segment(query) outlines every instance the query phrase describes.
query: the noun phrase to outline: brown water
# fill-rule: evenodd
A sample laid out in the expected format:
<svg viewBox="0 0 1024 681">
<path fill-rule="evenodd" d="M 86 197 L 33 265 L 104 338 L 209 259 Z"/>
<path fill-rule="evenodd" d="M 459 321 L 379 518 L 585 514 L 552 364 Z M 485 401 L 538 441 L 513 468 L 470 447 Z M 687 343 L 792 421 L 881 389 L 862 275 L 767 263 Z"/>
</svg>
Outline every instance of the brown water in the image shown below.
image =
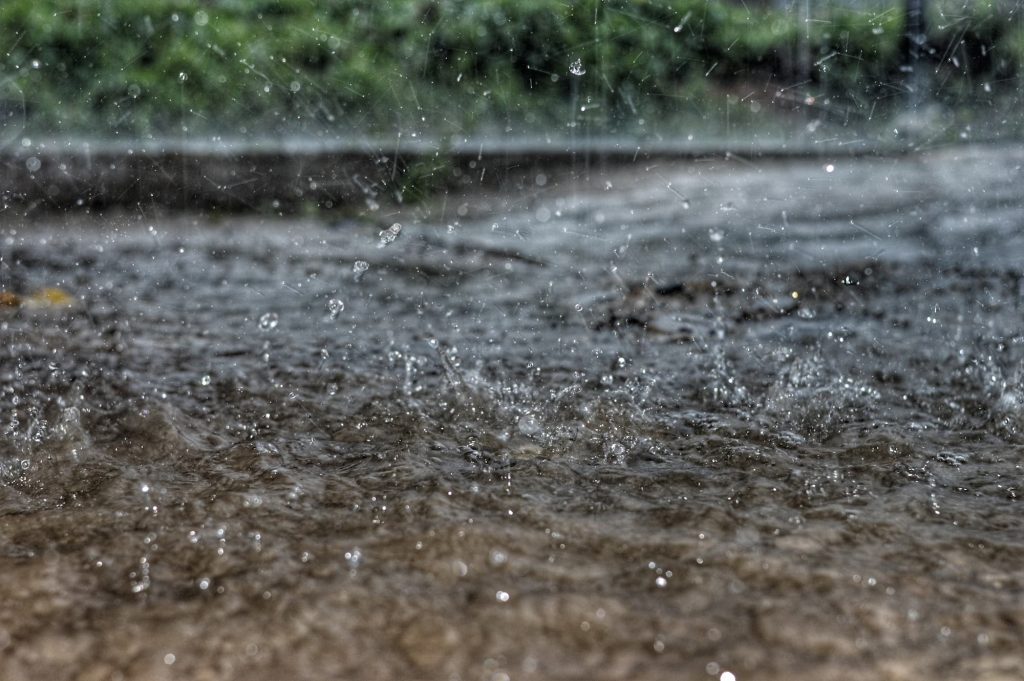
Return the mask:
<svg viewBox="0 0 1024 681">
<path fill-rule="evenodd" d="M 960 149 L 904 158 L 763 163 L 743 159 L 598 171 L 579 183 L 538 177 L 532 186 L 500 195 L 454 197 L 392 216 L 371 210 L 355 221 L 71 216 L 8 221 L 0 232 L 0 285 L 24 293 L 58 285 L 79 301 L 69 308 L 39 302 L 0 311 L 0 679 L 23 679 L 1000 679 L 1024 679 L 1024 316 L 1024 150 Z"/>
</svg>

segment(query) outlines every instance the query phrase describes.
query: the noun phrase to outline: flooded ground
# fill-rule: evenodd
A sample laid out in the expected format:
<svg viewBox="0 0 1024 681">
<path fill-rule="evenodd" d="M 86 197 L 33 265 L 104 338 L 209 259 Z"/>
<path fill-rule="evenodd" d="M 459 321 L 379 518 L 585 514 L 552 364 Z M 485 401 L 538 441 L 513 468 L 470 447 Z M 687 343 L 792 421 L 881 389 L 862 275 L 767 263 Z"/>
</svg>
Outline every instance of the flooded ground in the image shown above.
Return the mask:
<svg viewBox="0 0 1024 681">
<path fill-rule="evenodd" d="M 0 285 L 25 297 L 0 310 L 0 673 L 2 679 L 717 679 L 1024 679 L 1024 314 L 1024 149 L 964 149 L 896 158 L 773 163 L 740 159 L 618 168 L 575 183 L 537 175 L 530 187 L 498 196 L 460 196 L 390 216 L 382 209 L 355 220 L 66 216 L 6 222 L 0 235 Z M 76 300 L 37 292 L 57 286 Z"/>
</svg>

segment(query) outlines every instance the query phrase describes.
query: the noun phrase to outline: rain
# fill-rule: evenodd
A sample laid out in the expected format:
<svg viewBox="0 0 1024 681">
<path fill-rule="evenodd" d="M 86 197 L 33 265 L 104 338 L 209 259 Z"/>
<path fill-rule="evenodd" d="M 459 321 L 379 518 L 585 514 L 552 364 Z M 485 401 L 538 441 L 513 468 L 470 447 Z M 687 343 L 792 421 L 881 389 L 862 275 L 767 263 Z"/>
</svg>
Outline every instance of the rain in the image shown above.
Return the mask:
<svg viewBox="0 0 1024 681">
<path fill-rule="evenodd" d="M 702 679 L 713 681 L 967 679 L 999 681 L 1024 678 L 1024 20 L 1020 0 L 517 0 L 382 1 L 11 0 L 0 5 L 0 566 L 0 680 L 443 679 L 447 681 Z"/>
</svg>

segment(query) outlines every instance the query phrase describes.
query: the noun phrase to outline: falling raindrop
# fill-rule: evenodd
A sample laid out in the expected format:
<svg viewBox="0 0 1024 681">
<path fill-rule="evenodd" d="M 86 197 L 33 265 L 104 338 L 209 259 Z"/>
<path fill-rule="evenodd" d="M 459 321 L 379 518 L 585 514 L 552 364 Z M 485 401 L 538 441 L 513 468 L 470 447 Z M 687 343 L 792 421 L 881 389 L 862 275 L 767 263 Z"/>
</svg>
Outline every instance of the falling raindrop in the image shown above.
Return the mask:
<svg viewBox="0 0 1024 681">
<path fill-rule="evenodd" d="M 333 298 L 328 301 L 327 306 L 331 319 L 336 320 L 345 308 L 344 302 L 335 298 Z"/>
<path fill-rule="evenodd" d="M 402 228 L 401 224 L 395 223 L 388 228 L 379 232 L 379 240 L 378 248 L 382 248 L 392 243 L 397 239 L 401 232 Z"/>
<path fill-rule="evenodd" d="M 259 327 L 261 331 L 270 331 L 276 328 L 279 323 L 279 316 L 275 313 L 269 312 L 262 315 L 259 319 Z"/>
</svg>

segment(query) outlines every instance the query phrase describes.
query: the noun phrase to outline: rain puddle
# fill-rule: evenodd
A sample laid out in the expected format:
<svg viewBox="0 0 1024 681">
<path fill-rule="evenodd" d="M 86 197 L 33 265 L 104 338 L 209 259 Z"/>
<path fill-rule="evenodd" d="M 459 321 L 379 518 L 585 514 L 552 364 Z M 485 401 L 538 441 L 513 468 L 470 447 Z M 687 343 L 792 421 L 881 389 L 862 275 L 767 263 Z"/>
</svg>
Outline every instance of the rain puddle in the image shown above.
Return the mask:
<svg viewBox="0 0 1024 681">
<path fill-rule="evenodd" d="M 1024 513 L 1020 502 L 1024 439 L 1024 174 L 1020 149 L 961 149 L 896 159 L 841 159 L 778 163 L 738 159 L 606 170 L 577 183 L 551 178 L 506 194 L 454 196 L 392 216 L 374 212 L 353 220 L 74 217 L 4 225 L 0 235 L 0 340 L 0 677 L 7 679 L 759 679 L 1020 679 L 1024 671 Z"/>
</svg>

